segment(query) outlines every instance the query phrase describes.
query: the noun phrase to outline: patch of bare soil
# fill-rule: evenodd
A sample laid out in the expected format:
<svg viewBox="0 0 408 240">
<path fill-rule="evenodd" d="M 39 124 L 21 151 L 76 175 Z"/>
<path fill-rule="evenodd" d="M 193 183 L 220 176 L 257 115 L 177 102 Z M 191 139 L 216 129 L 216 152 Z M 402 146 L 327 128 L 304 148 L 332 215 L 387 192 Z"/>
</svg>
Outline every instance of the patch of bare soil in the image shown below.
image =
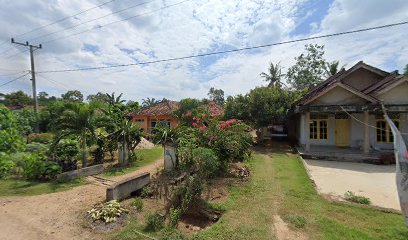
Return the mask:
<svg viewBox="0 0 408 240">
<path fill-rule="evenodd" d="M 278 215 L 274 215 L 274 227 L 276 234 L 277 238 L 280 240 L 306 240 L 309 238 L 304 234 L 300 232 L 296 231 L 295 231 L 289 228 L 287 223 L 283 221 L 281 217 Z"/>
<path fill-rule="evenodd" d="M 92 208 L 97 203 L 105 200 L 106 190 L 106 186 L 96 183 L 77 187 L 67 191 L 28 197 L 10 197 L 0 198 L 0 239 L 5 240 L 48 240 L 83 239 L 87 240 L 100 239 L 103 237 L 94 234 L 87 226 L 84 219 L 84 213 Z M 157 160 L 155 163 L 141 168 L 134 172 L 125 175 L 112 178 L 112 180 L 116 181 L 145 172 L 149 172 L 153 175 L 162 165 L 162 160 Z"/>
</svg>

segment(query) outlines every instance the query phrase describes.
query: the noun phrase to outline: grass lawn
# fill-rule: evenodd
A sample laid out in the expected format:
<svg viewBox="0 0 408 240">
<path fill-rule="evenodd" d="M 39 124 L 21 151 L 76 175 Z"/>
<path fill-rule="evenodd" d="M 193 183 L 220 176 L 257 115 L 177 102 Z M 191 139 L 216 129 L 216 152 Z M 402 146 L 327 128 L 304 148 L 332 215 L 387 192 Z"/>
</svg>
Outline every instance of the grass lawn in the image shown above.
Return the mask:
<svg viewBox="0 0 408 240">
<path fill-rule="evenodd" d="M 297 155 L 288 152 L 273 152 L 255 153 L 253 160 L 249 163 L 252 170 L 252 176 L 250 182 L 242 186 L 231 186 L 229 199 L 222 203 L 218 203 L 216 207 L 227 210 L 221 219 L 214 225 L 200 232 L 194 239 L 276 239 L 274 232 L 273 217 L 276 213 L 289 224 L 290 229 L 301 232 L 310 239 L 357 239 L 361 240 L 368 239 L 408 239 L 408 228 L 404 225 L 402 215 L 394 213 L 389 213 L 365 206 L 354 205 L 346 203 L 332 203 L 326 200 L 316 193 L 300 159 Z M 142 231 L 143 226 L 137 219 L 133 219 L 128 226 L 112 235 L 112 239 L 145 239 L 133 231 Z M 163 234 L 142 233 L 158 237 Z M 174 236 L 166 239 L 176 239 Z"/>
<path fill-rule="evenodd" d="M 113 168 L 103 173 L 104 177 L 109 177 L 121 175 L 131 172 L 137 169 L 138 168 L 148 165 L 159 159 L 164 157 L 163 148 L 160 146 L 155 146 L 154 148 L 150 149 L 144 149 L 136 150 L 136 152 L 138 156 L 138 161 L 134 162 L 129 166 L 124 168 Z"/>
<path fill-rule="evenodd" d="M 85 183 L 84 179 L 78 179 L 67 182 L 62 183 L 46 182 L 40 182 L 20 180 L 8 179 L 6 180 L 0 180 L 0 196 L 27 196 L 43 194 L 51 193 L 68 190 Z"/>
</svg>

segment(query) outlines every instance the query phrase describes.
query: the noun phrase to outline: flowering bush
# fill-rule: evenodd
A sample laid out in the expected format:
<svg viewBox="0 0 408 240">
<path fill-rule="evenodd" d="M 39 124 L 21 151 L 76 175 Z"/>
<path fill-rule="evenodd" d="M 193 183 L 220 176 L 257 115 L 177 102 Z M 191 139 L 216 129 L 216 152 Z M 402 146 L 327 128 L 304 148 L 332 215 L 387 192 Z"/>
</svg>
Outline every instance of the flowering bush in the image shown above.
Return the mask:
<svg viewBox="0 0 408 240">
<path fill-rule="evenodd" d="M 249 132 L 249 127 L 240 120 L 232 119 L 221 121 L 222 113 L 221 107 L 213 102 L 210 102 L 207 107 L 194 114 L 187 113 L 183 117 L 190 116 L 190 120 L 185 122 L 192 127 L 188 131 L 184 130 L 184 134 L 180 134 L 179 140 L 177 145 L 178 155 L 181 164 L 188 167 L 194 164 L 198 164 L 196 157 L 205 152 L 194 153 L 194 149 L 201 147 L 204 148 L 208 148 L 216 157 L 219 164 L 215 165 L 218 169 L 223 171 L 227 170 L 228 164 L 232 161 L 242 161 L 250 155 L 250 147 L 252 143 L 252 138 Z"/>
</svg>

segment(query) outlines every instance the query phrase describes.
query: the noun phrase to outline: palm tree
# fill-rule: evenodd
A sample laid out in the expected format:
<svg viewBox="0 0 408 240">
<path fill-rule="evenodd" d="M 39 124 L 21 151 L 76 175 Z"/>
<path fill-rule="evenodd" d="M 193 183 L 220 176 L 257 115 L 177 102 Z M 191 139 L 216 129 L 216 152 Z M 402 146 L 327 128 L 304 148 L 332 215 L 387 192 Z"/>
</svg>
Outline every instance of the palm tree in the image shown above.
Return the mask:
<svg viewBox="0 0 408 240">
<path fill-rule="evenodd" d="M 340 64 L 339 61 L 335 61 L 331 62 L 326 62 L 325 65 L 325 73 L 327 78 L 328 78 L 338 73 L 341 69 L 345 67 L 345 65 L 344 65 L 339 68 Z"/>
<path fill-rule="evenodd" d="M 87 166 L 87 157 L 86 153 L 87 149 L 87 135 L 94 136 L 94 127 L 95 109 L 87 104 L 79 103 L 67 106 L 67 108 L 57 120 L 56 123 L 56 129 L 60 131 L 59 135 L 59 139 L 69 135 L 77 135 L 80 140 L 82 151 L 82 166 L 83 168 Z"/>
<path fill-rule="evenodd" d="M 159 101 L 154 98 L 149 98 L 145 99 L 142 99 L 142 105 L 143 107 L 147 107 L 157 103 L 159 102 L 161 101 Z"/>
<path fill-rule="evenodd" d="M 262 72 L 260 75 L 260 76 L 265 79 L 263 80 L 269 82 L 268 87 L 276 87 L 280 88 L 283 83 L 282 84 L 281 78 L 286 74 L 282 74 L 282 68 L 280 65 L 280 63 L 274 64 L 271 61 L 270 65 L 269 70 L 268 68 L 269 73 Z"/>
<path fill-rule="evenodd" d="M 115 97 L 115 93 L 113 92 L 112 94 L 108 94 L 107 92 L 106 97 L 107 95 L 108 103 L 111 105 L 120 104 L 124 104 L 126 101 L 122 99 L 121 98 L 123 94 L 122 92 L 119 96 Z"/>
</svg>

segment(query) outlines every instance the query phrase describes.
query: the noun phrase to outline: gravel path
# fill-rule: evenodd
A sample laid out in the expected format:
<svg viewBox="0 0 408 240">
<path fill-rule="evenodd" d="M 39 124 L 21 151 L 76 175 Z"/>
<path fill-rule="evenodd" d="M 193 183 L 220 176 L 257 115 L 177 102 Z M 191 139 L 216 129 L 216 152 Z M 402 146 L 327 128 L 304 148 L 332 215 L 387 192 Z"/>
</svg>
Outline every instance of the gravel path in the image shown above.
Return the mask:
<svg viewBox="0 0 408 240">
<path fill-rule="evenodd" d="M 86 185 L 77 187 L 67 191 L 41 195 L 24 197 L 4 197 L 0 198 L 0 239 L 5 240 L 41 240 L 56 239 L 61 240 L 70 239 L 87 240 L 100 239 L 101 237 L 96 236 L 87 229 L 81 226 L 84 222 L 84 214 L 96 203 L 105 200 L 106 189 L 104 186 L 91 184 Z M 162 165 L 163 160 L 161 159 L 156 161 L 152 164 L 141 168 L 131 173 L 121 176 L 110 178 L 116 181 L 144 172 L 155 173 Z"/>
</svg>

